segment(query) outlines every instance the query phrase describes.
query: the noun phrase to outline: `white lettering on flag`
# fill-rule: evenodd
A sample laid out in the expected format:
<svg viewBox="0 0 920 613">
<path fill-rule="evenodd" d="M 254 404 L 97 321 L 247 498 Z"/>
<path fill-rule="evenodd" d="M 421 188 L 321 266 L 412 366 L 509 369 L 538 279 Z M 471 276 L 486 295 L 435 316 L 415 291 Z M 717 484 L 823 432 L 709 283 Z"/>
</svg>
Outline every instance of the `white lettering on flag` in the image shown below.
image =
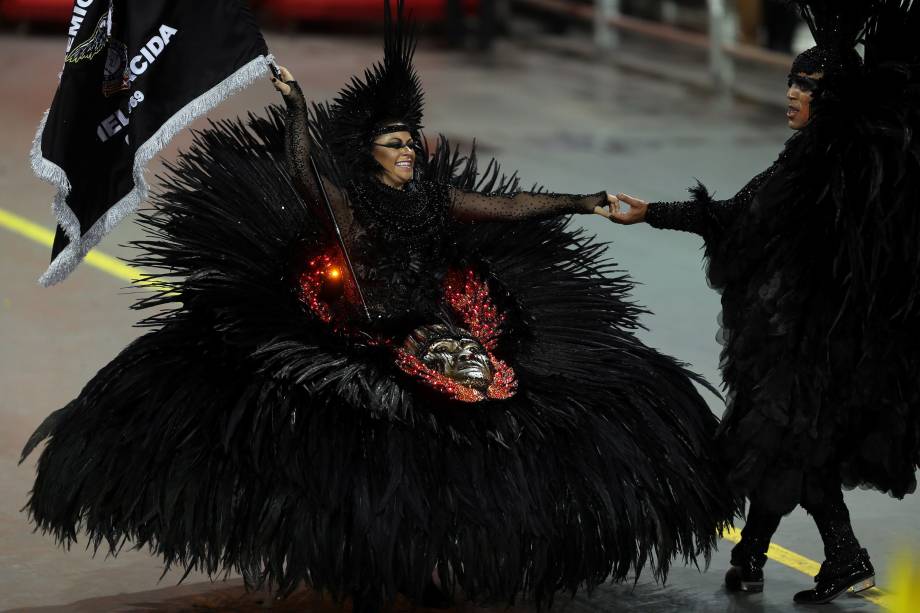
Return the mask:
<svg viewBox="0 0 920 613">
<path fill-rule="evenodd" d="M 167 44 L 172 36 L 177 33 L 177 30 L 168 26 L 164 24 L 160 26 L 159 34 L 160 38 L 162 38 L 164 45 Z"/>
<path fill-rule="evenodd" d="M 81 26 L 88 9 L 95 0 L 76 0 L 74 7 L 69 29 L 68 34 L 68 40 L 66 52 L 70 51 Z"/>
<path fill-rule="evenodd" d="M 163 23 L 159 28 L 159 32 L 151 38 L 135 57 L 131 60 L 129 64 L 131 71 L 130 80 L 133 82 L 139 75 L 143 74 L 156 59 L 169 43 L 172 36 L 176 34 L 178 30 Z"/>
<path fill-rule="evenodd" d="M 97 127 L 97 137 L 103 142 L 105 142 L 118 133 L 130 123 L 130 115 L 137 106 L 143 101 L 145 97 L 143 91 L 137 90 L 128 99 L 128 107 L 126 112 L 120 109 L 103 120 Z"/>
<path fill-rule="evenodd" d="M 129 65 L 131 73 L 130 78 L 132 82 L 149 68 L 164 50 L 178 30 L 164 24 L 159 27 L 158 34 L 154 35 L 141 49 L 139 53 L 130 60 Z M 119 109 L 114 113 L 103 120 L 97 127 L 97 135 L 101 142 L 105 142 L 118 133 L 130 123 L 130 114 L 145 98 L 143 91 L 138 90 L 129 98 L 126 111 Z M 94 0 L 83 0 L 91 2 Z"/>
</svg>

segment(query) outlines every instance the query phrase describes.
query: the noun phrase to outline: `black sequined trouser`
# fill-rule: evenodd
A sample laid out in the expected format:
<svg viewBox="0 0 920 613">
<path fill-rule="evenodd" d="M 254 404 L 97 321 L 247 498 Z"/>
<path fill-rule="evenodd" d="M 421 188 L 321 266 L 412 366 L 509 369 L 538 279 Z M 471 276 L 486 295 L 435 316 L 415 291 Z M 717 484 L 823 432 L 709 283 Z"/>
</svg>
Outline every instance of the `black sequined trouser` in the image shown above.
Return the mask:
<svg viewBox="0 0 920 613">
<path fill-rule="evenodd" d="M 823 541 L 826 561 L 844 561 L 850 559 L 859 553 L 860 545 L 853 532 L 847 507 L 844 501 L 839 481 L 830 481 L 821 505 L 803 504 L 803 508 L 813 517 Z M 732 549 L 732 565 L 741 565 L 752 558 L 755 565 L 762 567 L 766 560 L 766 552 L 772 537 L 779 525 L 782 516 L 763 510 L 764 506 L 754 494 L 751 498 L 741 541 Z"/>
</svg>

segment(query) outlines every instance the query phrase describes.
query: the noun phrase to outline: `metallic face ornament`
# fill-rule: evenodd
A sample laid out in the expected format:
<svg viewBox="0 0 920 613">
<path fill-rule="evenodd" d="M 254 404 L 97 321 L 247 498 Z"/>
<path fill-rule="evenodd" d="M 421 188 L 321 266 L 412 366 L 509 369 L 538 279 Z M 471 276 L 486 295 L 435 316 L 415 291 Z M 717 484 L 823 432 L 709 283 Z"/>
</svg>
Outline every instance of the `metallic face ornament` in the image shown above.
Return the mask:
<svg viewBox="0 0 920 613">
<path fill-rule="evenodd" d="M 514 371 L 509 364 L 494 355 L 505 317 L 493 303 L 487 283 L 471 269 L 450 269 L 443 282 L 444 302 L 456 317 L 454 326 L 439 324 L 424 325 L 414 331 L 396 351 L 396 363 L 403 372 L 422 381 L 432 388 L 458 401 L 473 403 L 485 400 L 498 400 L 511 398 L 517 391 L 517 380 Z"/>
<path fill-rule="evenodd" d="M 486 350 L 479 341 L 474 338 L 470 332 L 462 328 L 451 328 L 442 324 L 433 324 L 418 328 L 409 335 L 403 346 L 404 351 L 415 357 L 429 369 L 458 384 L 485 394 L 493 382 L 494 374 L 490 358 Z"/>
</svg>

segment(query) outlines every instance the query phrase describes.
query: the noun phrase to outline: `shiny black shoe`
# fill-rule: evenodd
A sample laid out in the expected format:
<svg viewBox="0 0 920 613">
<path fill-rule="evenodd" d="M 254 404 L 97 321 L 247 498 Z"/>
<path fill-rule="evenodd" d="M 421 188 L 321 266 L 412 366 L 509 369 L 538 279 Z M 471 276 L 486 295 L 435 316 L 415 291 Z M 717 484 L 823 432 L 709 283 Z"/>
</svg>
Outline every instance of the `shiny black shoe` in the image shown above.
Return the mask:
<svg viewBox="0 0 920 613">
<path fill-rule="evenodd" d="M 735 592 L 760 593 L 764 590 L 764 577 L 763 568 L 767 560 L 765 553 L 769 545 L 769 540 L 745 533 L 740 541 L 731 551 L 730 567 L 725 576 L 726 591 Z"/>
<path fill-rule="evenodd" d="M 834 561 L 825 561 L 822 565 L 819 574 L 815 577 L 816 585 L 814 589 L 798 592 L 794 597 L 794 602 L 800 604 L 822 604 L 830 602 L 848 590 L 856 593 L 875 587 L 875 573 L 866 550 L 861 548 L 856 555 L 848 560 Z"/>
<path fill-rule="evenodd" d="M 725 586 L 728 592 L 740 592 L 759 593 L 763 591 L 764 583 L 764 576 L 762 565 L 758 565 L 753 559 L 747 560 L 740 564 L 733 564 L 726 573 L 725 578 Z"/>
</svg>

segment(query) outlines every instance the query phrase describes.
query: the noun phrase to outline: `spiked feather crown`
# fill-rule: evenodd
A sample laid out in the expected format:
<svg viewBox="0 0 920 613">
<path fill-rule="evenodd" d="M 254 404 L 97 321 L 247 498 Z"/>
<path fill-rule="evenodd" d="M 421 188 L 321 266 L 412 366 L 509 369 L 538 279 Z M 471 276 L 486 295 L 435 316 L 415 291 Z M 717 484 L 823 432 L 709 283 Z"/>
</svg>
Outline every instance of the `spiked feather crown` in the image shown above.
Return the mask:
<svg viewBox="0 0 920 613">
<path fill-rule="evenodd" d="M 389 0 L 384 0 L 384 59 L 364 71 L 363 79 L 356 76 L 342 89 L 332 103 L 313 106 L 313 137 L 334 159 L 338 175 L 366 176 L 378 168 L 370 152 L 370 144 L 377 135 L 396 131 L 408 131 L 418 140 L 422 126 L 423 102 L 424 96 L 419 78 L 413 66 L 413 58 L 416 46 L 414 27 L 405 17 L 404 0 L 397 0 L 395 19 Z"/>
</svg>

